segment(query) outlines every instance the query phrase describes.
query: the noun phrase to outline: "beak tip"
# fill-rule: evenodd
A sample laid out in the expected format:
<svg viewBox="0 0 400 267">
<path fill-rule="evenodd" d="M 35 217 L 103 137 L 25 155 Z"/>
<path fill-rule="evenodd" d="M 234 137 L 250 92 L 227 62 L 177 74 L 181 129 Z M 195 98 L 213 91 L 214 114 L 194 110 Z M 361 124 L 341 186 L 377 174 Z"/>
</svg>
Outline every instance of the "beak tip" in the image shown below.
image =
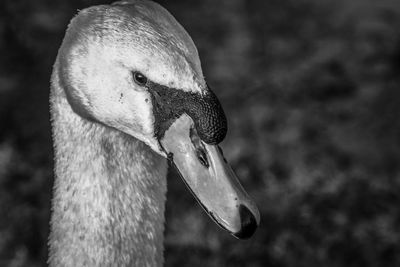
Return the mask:
<svg viewBox="0 0 400 267">
<path fill-rule="evenodd" d="M 245 206 L 244 205 L 240 205 L 239 210 L 241 221 L 241 227 L 240 231 L 237 232 L 233 234 L 233 235 L 239 239 L 248 239 L 253 235 L 257 228 L 259 224 L 256 219 L 255 215 Z"/>
</svg>

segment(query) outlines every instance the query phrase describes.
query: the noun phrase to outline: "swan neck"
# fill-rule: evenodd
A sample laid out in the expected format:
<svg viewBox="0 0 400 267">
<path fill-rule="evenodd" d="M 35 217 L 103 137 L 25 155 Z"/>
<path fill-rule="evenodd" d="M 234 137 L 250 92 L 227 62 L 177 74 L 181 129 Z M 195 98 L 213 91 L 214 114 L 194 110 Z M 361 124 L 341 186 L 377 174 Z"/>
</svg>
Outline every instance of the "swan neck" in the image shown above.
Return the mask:
<svg viewBox="0 0 400 267">
<path fill-rule="evenodd" d="M 50 96 L 55 163 L 55 178 L 52 207 L 49 261 L 50 266 L 161 266 L 163 259 L 163 240 L 167 161 L 154 152 L 148 146 L 134 138 L 103 125 L 84 119 L 72 111 L 58 78 L 56 69 L 52 78 L 52 87 Z"/>
</svg>

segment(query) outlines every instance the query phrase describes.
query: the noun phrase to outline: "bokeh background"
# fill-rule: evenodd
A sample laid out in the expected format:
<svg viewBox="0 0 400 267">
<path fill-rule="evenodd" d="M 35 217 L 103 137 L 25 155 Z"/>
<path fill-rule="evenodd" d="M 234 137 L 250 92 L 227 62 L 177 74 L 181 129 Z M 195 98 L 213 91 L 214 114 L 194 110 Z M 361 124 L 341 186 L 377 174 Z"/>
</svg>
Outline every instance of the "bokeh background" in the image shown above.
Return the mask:
<svg viewBox="0 0 400 267">
<path fill-rule="evenodd" d="M 165 253 L 167 266 L 400 266 L 400 75 L 400 2 L 396 0 L 264 0 L 256 1 L 234 0 L 165 1 L 158 1 L 171 12 L 192 36 L 199 50 L 206 79 L 221 100 L 229 119 L 229 133 L 222 145 L 226 156 L 237 172 L 244 186 L 257 203 L 263 216 L 261 226 L 250 241 L 239 241 L 218 228 L 201 209 L 173 171 L 169 175 Z M 48 106 L 49 81 L 53 62 L 70 18 L 81 8 L 110 1 L 78 0 L 69 1 L 55 0 L 1 0 L 0 6 L 0 266 L 45 266 L 52 181 L 52 148 Z"/>
</svg>

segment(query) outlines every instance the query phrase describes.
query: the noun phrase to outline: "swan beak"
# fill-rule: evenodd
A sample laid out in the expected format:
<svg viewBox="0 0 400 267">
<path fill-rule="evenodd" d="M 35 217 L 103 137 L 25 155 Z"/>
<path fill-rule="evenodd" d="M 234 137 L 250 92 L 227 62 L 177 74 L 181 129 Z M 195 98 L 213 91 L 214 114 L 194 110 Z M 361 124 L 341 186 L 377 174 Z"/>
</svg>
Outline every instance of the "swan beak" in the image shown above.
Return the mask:
<svg viewBox="0 0 400 267">
<path fill-rule="evenodd" d="M 237 177 L 230 166 L 225 159 L 219 146 L 207 144 L 200 140 L 194 128 L 192 119 L 188 116 L 184 114 L 173 123 L 165 133 L 163 137 L 160 141 L 161 145 L 175 165 L 185 183 L 199 203 L 214 221 L 220 226 L 239 239 L 246 239 L 252 236 L 259 224 L 260 220 L 260 214 L 255 204 L 249 197 L 239 182 Z"/>
</svg>

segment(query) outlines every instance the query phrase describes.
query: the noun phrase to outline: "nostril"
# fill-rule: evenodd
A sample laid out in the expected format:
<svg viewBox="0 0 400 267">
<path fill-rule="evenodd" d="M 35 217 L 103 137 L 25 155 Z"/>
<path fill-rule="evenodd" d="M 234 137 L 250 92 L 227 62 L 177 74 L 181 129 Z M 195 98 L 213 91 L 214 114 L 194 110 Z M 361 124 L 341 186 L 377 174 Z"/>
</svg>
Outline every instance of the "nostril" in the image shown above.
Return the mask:
<svg viewBox="0 0 400 267">
<path fill-rule="evenodd" d="M 196 148 L 196 153 L 198 158 L 202 165 L 206 167 L 207 169 L 209 166 L 209 162 L 208 164 L 207 156 L 205 152 L 202 148 L 198 148 L 197 150 Z"/>
<path fill-rule="evenodd" d="M 207 168 L 209 167 L 209 163 L 207 158 L 207 154 L 203 144 L 202 143 L 199 137 L 195 128 L 193 126 L 190 130 L 190 138 L 195 149 L 196 155 L 199 160 L 201 164 Z"/>
<path fill-rule="evenodd" d="M 241 221 L 241 229 L 239 232 L 232 234 L 236 237 L 240 239 L 247 239 L 251 237 L 253 235 L 257 228 L 257 222 L 255 217 L 251 211 L 245 206 L 242 203 L 239 208 L 239 212 Z"/>
</svg>

